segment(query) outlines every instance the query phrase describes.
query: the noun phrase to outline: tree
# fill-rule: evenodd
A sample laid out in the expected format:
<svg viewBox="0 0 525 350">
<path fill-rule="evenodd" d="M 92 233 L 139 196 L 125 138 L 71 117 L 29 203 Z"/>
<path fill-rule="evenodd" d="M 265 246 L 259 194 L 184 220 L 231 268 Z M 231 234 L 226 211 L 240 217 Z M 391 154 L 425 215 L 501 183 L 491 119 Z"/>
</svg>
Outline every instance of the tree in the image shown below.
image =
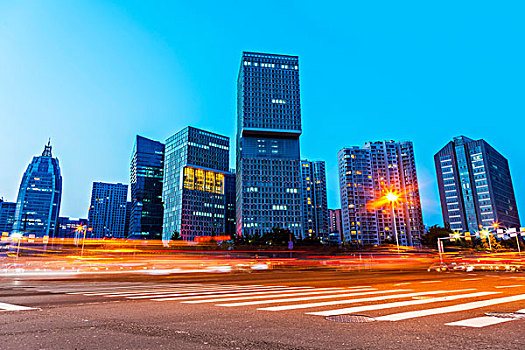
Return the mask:
<svg viewBox="0 0 525 350">
<path fill-rule="evenodd" d="M 425 246 L 430 247 L 432 248 L 437 247 L 437 242 L 439 238 L 442 238 L 449 237 L 449 235 L 453 233 L 453 231 L 446 227 L 441 227 L 437 225 L 434 225 L 429 228 L 428 232 L 421 237 L 421 244 Z"/>
<path fill-rule="evenodd" d="M 180 232 L 179 232 L 175 230 L 174 230 L 170 238 L 170 240 L 174 241 L 175 240 L 181 240 L 182 238 L 180 234 Z"/>
</svg>

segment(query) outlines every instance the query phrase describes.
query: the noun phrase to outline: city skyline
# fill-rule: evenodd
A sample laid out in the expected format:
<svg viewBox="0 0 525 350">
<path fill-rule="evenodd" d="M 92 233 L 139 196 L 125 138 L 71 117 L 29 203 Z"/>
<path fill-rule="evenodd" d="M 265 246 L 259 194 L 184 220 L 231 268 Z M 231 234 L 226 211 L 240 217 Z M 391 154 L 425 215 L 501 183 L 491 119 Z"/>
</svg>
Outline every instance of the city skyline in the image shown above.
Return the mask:
<svg viewBox="0 0 525 350">
<path fill-rule="evenodd" d="M 15 31 L 3 34 L 0 48 L 11 53 L 0 70 L 8 77 L 0 86 L 6 102 L 5 129 L 6 135 L 19 135 L 24 123 L 16 122 L 22 119 L 35 125 L 26 142 L 19 144 L 10 136 L 1 141 L 2 149 L 15 149 L 1 154 L 0 161 L 5 169 L 0 178 L 0 197 L 14 203 L 23 168 L 50 135 L 64 175 L 64 190 L 61 216 L 86 217 L 91 183 L 98 180 L 128 183 L 129 151 L 136 133 L 157 140 L 164 140 L 175 131 L 190 125 L 234 138 L 235 122 L 235 79 L 238 69 L 238 56 L 244 49 L 298 55 L 301 63 L 302 115 L 301 157 L 327 161 L 328 208 L 338 208 L 336 154 L 341 147 L 381 139 L 410 140 L 415 146 L 425 224 L 443 224 L 432 156 L 449 140 L 459 135 L 486 140 L 508 158 L 512 175 L 519 174 L 525 165 L 519 154 L 519 126 L 505 133 L 490 133 L 488 125 L 502 119 L 521 125 L 517 116 L 523 114 L 518 97 L 521 93 L 512 82 L 524 73 L 513 56 L 519 57 L 510 48 L 519 30 L 508 31 L 514 26 L 522 27 L 511 13 L 506 13 L 506 25 L 499 27 L 481 19 L 465 19 L 475 28 L 482 31 L 494 30 L 483 47 L 471 42 L 466 49 L 460 49 L 469 31 L 459 20 L 466 7 L 457 9 L 458 14 L 446 14 L 452 23 L 440 36 L 422 23 L 421 33 L 397 42 L 395 34 L 410 27 L 414 20 L 390 33 L 369 32 L 366 23 L 358 21 L 337 35 L 335 24 L 312 38 L 314 42 L 329 38 L 318 48 L 309 48 L 303 33 L 294 41 L 275 39 L 276 29 L 256 30 L 249 35 L 239 32 L 228 37 L 234 42 L 223 47 L 212 43 L 217 37 L 210 31 L 198 41 L 211 51 L 211 56 L 198 57 L 193 45 L 185 40 L 176 52 L 169 48 L 179 41 L 163 15 L 154 22 L 151 12 L 133 22 L 124 9 L 115 5 L 84 5 L 72 10 L 71 20 L 80 20 L 80 10 L 85 10 L 86 18 L 98 18 L 113 8 L 116 12 L 116 24 L 103 26 L 92 35 L 73 29 L 89 48 L 115 25 L 139 34 L 138 40 L 147 47 L 144 54 L 118 31 L 101 42 L 102 50 L 94 50 L 74 65 L 64 64 L 69 58 L 44 47 L 42 63 L 28 60 L 33 49 L 42 49 L 41 45 L 28 45 L 37 35 L 38 24 L 54 18 L 50 11 L 42 11 L 46 16 L 35 18 L 35 13 L 43 9 L 33 5 L 20 12 L 16 5 L 0 5 L 11 16 L 7 26 Z M 79 76 L 79 85 L 67 79 L 64 85 L 74 93 L 69 95 L 54 85 L 39 98 L 40 88 L 30 89 L 26 83 L 37 87 L 66 75 Z M 334 77 L 324 76 L 326 52 L 338 53 L 347 60 Z M 36 77 L 25 76 L 16 85 L 10 80 L 19 65 L 26 64 L 30 72 L 42 72 Z M 167 75 L 148 64 L 132 81 L 123 74 L 144 62 L 152 62 L 167 70 Z M 46 27 L 43 43 L 55 38 L 69 19 Z M 108 40 L 114 40 L 124 52 L 131 52 L 129 62 L 115 59 Z M 327 13 L 321 9 L 318 20 L 313 20 L 313 8 L 307 3 L 300 11 L 317 24 L 326 22 Z M 524 207 L 523 183 L 515 176 L 514 186 L 519 209 Z M 483 65 L 498 66 L 498 73 L 480 78 L 477 74 Z M 334 43 L 350 34 L 352 51 L 343 50 Z M 66 40 L 65 44 L 74 55 L 83 52 L 77 43 Z M 25 23 L 30 19 L 36 22 L 23 31 L 13 22 Z M 209 28 L 218 22 L 210 17 L 214 7 L 202 15 L 211 20 Z M 364 129 L 367 118 L 374 118 L 374 128 Z M 118 61 L 124 68 L 108 72 Z M 451 91 L 447 79 L 460 86 Z M 92 83 L 86 79 L 86 69 L 91 70 Z M 129 13 L 137 14 L 141 10 L 130 6 Z M 211 90 L 203 84 L 213 77 Z M 122 115 L 131 121 L 121 126 Z M 18 38 L 27 48 L 14 45 Z M 22 97 L 31 99 L 31 104 L 22 103 Z M 427 44 L 423 40 L 424 34 L 431 34 Z M 400 60 L 415 54 L 406 64 Z M 391 122 L 402 117 L 403 125 Z M 485 14 L 490 10 L 480 7 L 478 11 Z M 405 52 L 394 51 L 398 44 Z M 387 58 L 378 54 L 387 49 Z M 189 19 L 197 14 L 189 9 Z M 146 97 L 132 101 L 140 93 Z M 123 88 L 137 84 L 142 88 Z M 341 96 L 351 96 L 350 101 L 343 100 Z M 378 14 L 380 18 L 386 17 L 386 11 Z M 491 47 L 501 48 L 491 54 Z M 102 95 L 112 95 L 111 102 Z M 423 118 L 440 123 L 423 122 Z M 221 31 L 233 30 L 226 25 Z M 452 51 L 463 55 L 452 57 Z M 235 155 L 230 154 L 231 166 Z M 152 105 L 153 95 L 158 103 Z M 262 21 L 263 14 L 254 21 Z"/>
</svg>

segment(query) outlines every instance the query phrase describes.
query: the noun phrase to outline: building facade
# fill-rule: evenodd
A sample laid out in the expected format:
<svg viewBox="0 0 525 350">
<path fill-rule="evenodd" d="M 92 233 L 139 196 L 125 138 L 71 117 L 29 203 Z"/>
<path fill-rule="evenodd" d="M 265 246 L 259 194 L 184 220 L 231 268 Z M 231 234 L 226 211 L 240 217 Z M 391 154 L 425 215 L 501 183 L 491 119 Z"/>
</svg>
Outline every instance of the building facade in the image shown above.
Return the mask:
<svg viewBox="0 0 525 350">
<path fill-rule="evenodd" d="M 454 231 L 476 233 L 484 229 L 492 230 L 494 222 L 509 228 L 520 228 L 520 224 L 509 166 L 507 159 L 499 153 L 484 140 L 473 140 L 463 136 L 456 137 L 434 156 L 444 224 Z"/>
<path fill-rule="evenodd" d="M 5 232 L 10 233 L 13 229 L 15 219 L 16 203 L 3 201 L 3 199 L 0 199 L 0 234 Z"/>
<path fill-rule="evenodd" d="M 58 229 L 57 238 L 74 238 L 79 239 L 83 237 L 83 232 L 77 230 L 77 226 L 84 226 L 88 227 L 89 223 L 87 219 L 76 218 L 64 217 L 59 217 L 58 220 L 58 226 L 57 224 Z"/>
<path fill-rule="evenodd" d="M 162 193 L 164 160 L 164 144 L 137 135 L 133 151 L 130 168 L 131 208 L 129 227 L 129 237 L 140 239 L 161 239 L 162 235 L 163 213 Z"/>
<path fill-rule="evenodd" d="M 226 200 L 225 209 L 225 234 L 234 237 L 236 233 L 236 178 L 235 169 L 230 169 L 230 173 L 226 174 L 225 179 L 225 202 Z"/>
<path fill-rule="evenodd" d="M 395 231 L 397 231 L 399 244 L 412 246 L 419 244 L 420 237 L 424 232 L 421 207 L 413 147 L 411 142 L 380 141 L 367 143 L 364 147 L 358 147 L 344 148 L 338 153 L 343 239 L 354 244 L 373 245 L 381 244 L 386 241 L 395 242 Z M 394 209 L 385 198 L 387 192 L 394 192 L 398 197 L 398 201 L 394 203 Z"/>
<path fill-rule="evenodd" d="M 329 209 L 329 225 L 330 239 L 331 241 L 335 241 L 342 242 L 342 235 L 343 231 L 342 228 L 341 213 L 341 209 Z"/>
<path fill-rule="evenodd" d="M 225 178 L 229 171 L 229 141 L 228 137 L 191 127 L 187 127 L 166 140 L 164 171 L 163 197 L 164 207 L 163 232 L 162 240 L 167 241 L 177 232 L 184 240 L 193 241 L 196 237 L 221 235 L 225 235 L 225 213 L 226 209 Z"/>
<path fill-rule="evenodd" d="M 301 181 L 302 207 L 303 231 L 302 238 L 319 238 L 322 242 L 327 242 L 329 238 L 329 224 L 327 202 L 326 177 L 325 170 L 325 161 L 315 161 L 301 160 Z"/>
<path fill-rule="evenodd" d="M 58 159 L 52 157 L 52 147 L 48 141 L 41 156 L 35 156 L 25 172 L 22 179 L 19 190 L 17 199 L 13 231 L 24 234 L 33 234 L 37 237 L 53 237 L 56 232 L 56 226 L 60 209 L 62 189 L 62 178 Z"/>
<path fill-rule="evenodd" d="M 237 188 L 237 235 L 244 235 L 265 232 L 275 227 L 288 229 L 297 237 L 302 237 L 302 212 L 299 138 L 301 134 L 301 116 L 298 57 L 294 56 L 244 52 L 242 56 L 238 79 L 237 136 L 237 152 L 236 156 L 237 176 L 236 184 Z"/>
<path fill-rule="evenodd" d="M 125 232 L 125 226 L 128 186 L 120 183 L 114 183 L 94 182 L 92 190 L 91 201 L 88 215 L 89 225 L 92 230 L 88 232 L 86 237 L 99 239 L 106 238 L 123 238 L 127 237 L 127 232 Z"/>
</svg>

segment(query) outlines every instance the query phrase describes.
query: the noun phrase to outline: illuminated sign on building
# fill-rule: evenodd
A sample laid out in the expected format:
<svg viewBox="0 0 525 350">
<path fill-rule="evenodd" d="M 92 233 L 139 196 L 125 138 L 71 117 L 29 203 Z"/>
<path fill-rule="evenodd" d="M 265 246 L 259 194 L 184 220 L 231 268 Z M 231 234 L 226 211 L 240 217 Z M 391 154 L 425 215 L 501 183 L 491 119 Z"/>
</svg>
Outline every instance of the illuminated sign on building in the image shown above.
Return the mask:
<svg viewBox="0 0 525 350">
<path fill-rule="evenodd" d="M 197 168 L 189 167 L 184 167 L 183 178 L 183 184 L 184 188 L 192 190 L 202 191 L 220 194 L 224 194 L 224 182 L 225 174 Z"/>
</svg>

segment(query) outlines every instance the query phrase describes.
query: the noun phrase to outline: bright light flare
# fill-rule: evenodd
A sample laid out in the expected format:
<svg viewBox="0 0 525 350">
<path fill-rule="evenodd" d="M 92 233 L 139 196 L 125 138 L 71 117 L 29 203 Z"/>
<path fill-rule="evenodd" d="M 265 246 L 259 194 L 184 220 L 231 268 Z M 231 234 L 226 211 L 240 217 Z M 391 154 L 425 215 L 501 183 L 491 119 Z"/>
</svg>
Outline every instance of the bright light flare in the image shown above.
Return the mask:
<svg viewBox="0 0 525 350">
<path fill-rule="evenodd" d="M 399 196 L 392 192 L 390 192 L 386 194 L 386 199 L 390 202 L 394 202 L 398 200 Z"/>
</svg>

